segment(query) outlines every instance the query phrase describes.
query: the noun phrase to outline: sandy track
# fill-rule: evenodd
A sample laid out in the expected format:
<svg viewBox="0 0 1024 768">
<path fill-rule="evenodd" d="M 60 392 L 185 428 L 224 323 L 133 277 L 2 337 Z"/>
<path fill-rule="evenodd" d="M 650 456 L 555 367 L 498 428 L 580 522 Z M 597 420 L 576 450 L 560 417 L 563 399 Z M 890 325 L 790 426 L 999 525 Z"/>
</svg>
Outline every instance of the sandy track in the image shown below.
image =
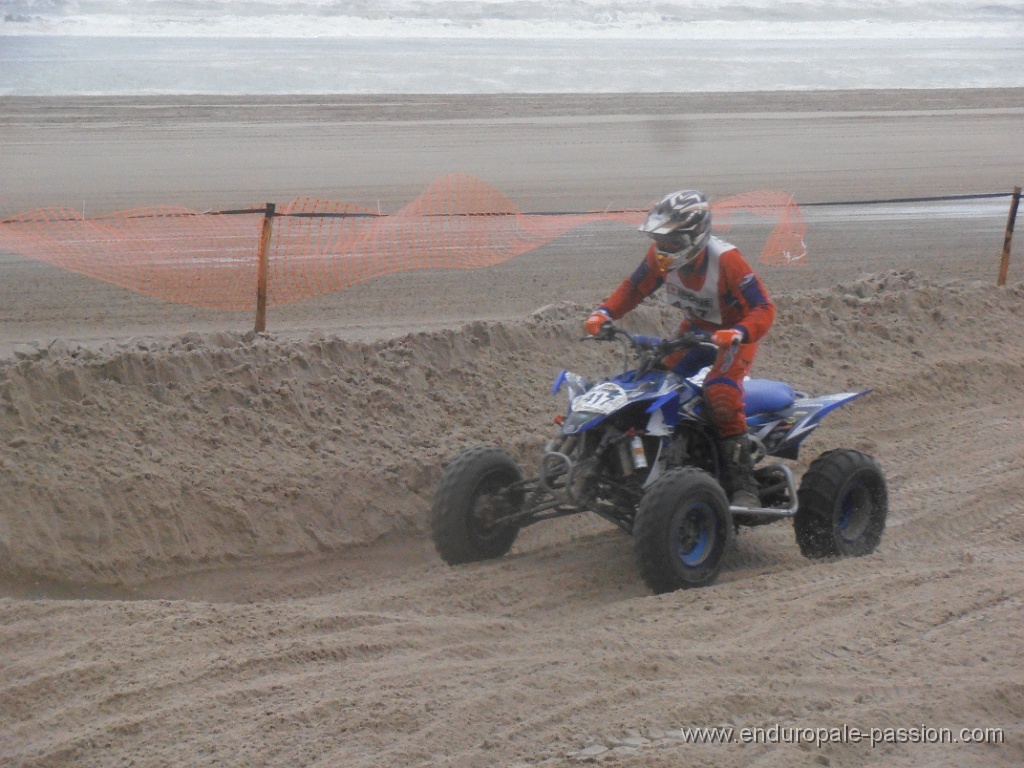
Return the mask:
<svg viewBox="0 0 1024 768">
<path fill-rule="evenodd" d="M 981 305 L 1000 328 L 1020 323 L 1023 290 L 941 286 L 905 273 L 886 273 L 829 291 L 780 298 L 782 328 L 766 351 L 766 375 L 781 375 L 788 360 L 816 360 L 789 372 L 795 383 L 814 392 L 870 384 L 876 393 L 840 413 L 811 440 L 806 458 L 839 443 L 875 453 L 889 474 L 893 513 L 879 553 L 863 559 L 814 563 L 801 558 L 787 523 L 743 532 L 717 587 L 651 598 L 636 575 L 631 541 L 602 522 L 583 518 L 531 529 L 502 561 L 452 569 L 439 563 L 419 534 L 351 549 L 329 542 L 330 527 L 276 538 L 274 526 L 206 529 L 197 556 L 251 559 L 245 567 L 189 575 L 190 526 L 221 520 L 250 472 L 260 471 L 267 483 L 297 445 L 265 443 L 269 461 L 233 466 L 234 481 L 198 474 L 203 493 L 161 506 L 128 486 L 136 523 L 113 521 L 110 539 L 89 544 L 86 528 L 57 554 L 68 573 L 139 576 L 138 565 L 167 576 L 130 586 L 51 587 L 53 595 L 106 597 L 102 601 L 1 600 L 2 636 L 10 659 L 0 698 L 8 718 L 7 757 L 22 765 L 101 764 L 143 758 L 146 764 L 202 764 L 491 765 L 572 763 L 582 748 L 646 737 L 603 758 L 616 765 L 811 765 L 824 756 L 843 765 L 1017 765 L 1024 750 L 1019 722 L 1024 690 L 1015 642 L 1024 596 L 1019 575 L 1024 527 L 1016 491 L 1024 478 L 1024 448 L 1019 441 L 1024 357 L 970 319 Z M 450 407 L 485 412 L 484 371 L 500 379 L 551 365 L 543 350 L 573 334 L 568 305 L 543 321 L 487 326 L 405 340 L 427 381 L 403 389 L 421 418 L 385 433 L 425 474 L 388 491 L 388 503 L 351 491 L 358 468 L 324 489 L 354 529 L 376 536 L 380 508 L 408 511 L 401 529 L 415 531 L 446 450 L 475 439 L 470 430 L 440 428 L 429 402 L 434 376 L 445 375 Z M 718 725 L 803 727 L 1003 727 L 1005 744 L 868 747 L 848 744 L 809 749 L 794 746 L 684 745 L 671 733 L 682 726 Z M 521 418 L 485 422 L 489 433 L 529 456 L 544 410 L 531 387 L 501 393 L 506 408 Z M 291 361 L 292 373 L 329 365 L 333 356 L 312 345 L 286 341 L 259 366 L 270 373 L 274 354 Z M 161 488 L 193 454 L 163 436 L 163 460 L 135 481 Z M 282 531 L 309 515 L 309 499 L 284 495 L 262 513 Z M 242 448 L 234 430 L 200 379 L 191 394 L 206 403 L 228 451 Z M 390 447 L 355 435 L 340 454 L 383 463 Z M 193 365 L 228 387 L 222 351 L 197 338 L 197 359 L 221 360 L 219 365 Z M 158 526 L 132 538 L 146 511 L 180 527 L 177 555 Z M 310 408 L 318 397 L 330 411 L 330 395 L 299 374 L 289 386 Z M 26 567 L 7 588 L 23 595 L 48 591 Z M 129 353 L 152 361 L 166 383 L 175 369 L 164 350 Z M 370 381 L 395 347 L 381 342 L 363 364 Z M 134 413 L 128 396 L 121 418 L 143 432 L 155 416 Z M 17 507 L 25 486 L 6 472 L 8 501 Z M 138 382 L 120 376 L 123 390 L 148 387 L 141 364 Z M 21 467 L 36 444 L 34 439 L 16 449 Z M 243 356 L 252 342 L 218 342 Z M 38 450 L 46 450 L 45 419 L 38 420 Z M 38 506 L 32 522 L 45 529 L 46 510 Z M 284 560 L 272 553 L 283 547 L 303 556 Z M 83 492 L 64 487 L 72 509 Z M 66 369 L 59 361 L 38 361 L 37 368 Z"/>
</svg>

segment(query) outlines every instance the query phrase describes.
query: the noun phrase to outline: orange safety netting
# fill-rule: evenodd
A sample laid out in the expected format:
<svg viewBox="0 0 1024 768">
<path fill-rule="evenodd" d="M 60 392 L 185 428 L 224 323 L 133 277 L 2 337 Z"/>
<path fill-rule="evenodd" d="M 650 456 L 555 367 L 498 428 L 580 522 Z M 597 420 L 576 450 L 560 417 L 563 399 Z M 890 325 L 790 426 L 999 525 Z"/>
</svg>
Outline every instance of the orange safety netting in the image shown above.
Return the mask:
<svg viewBox="0 0 1024 768">
<path fill-rule="evenodd" d="M 758 216 L 775 219 L 776 223 L 760 253 L 760 263 L 777 266 L 790 266 L 806 264 L 807 249 L 804 240 L 806 233 L 806 224 L 799 206 L 789 195 L 783 192 L 770 190 L 745 193 L 711 202 L 714 230 L 727 231 L 732 225 L 735 211 L 750 212 Z"/>
<path fill-rule="evenodd" d="M 0 223 L 0 250 L 20 254 L 147 295 L 174 302 L 219 308 L 251 308 L 254 303 L 257 257 L 262 215 L 204 215 L 182 208 L 154 207 L 133 209 L 84 220 L 75 210 L 60 208 L 36 209 Z"/>
<path fill-rule="evenodd" d="M 554 214 L 525 213 L 492 186 L 472 177 L 456 174 L 440 178 L 407 206 L 390 215 L 346 203 L 300 198 L 275 211 L 272 221 L 272 235 L 268 253 L 267 304 L 276 305 L 330 293 L 382 274 L 421 268 L 460 269 L 492 266 L 541 246 L 578 227 L 600 221 L 618 221 L 636 226 L 644 219 L 646 209 Z M 181 208 L 158 207 L 127 210 L 88 219 L 69 209 L 37 209 L 0 222 L 0 251 L 20 254 L 167 301 L 224 309 L 249 309 L 254 307 L 264 209 L 206 215 Z M 784 192 L 755 192 L 712 202 L 717 229 L 728 229 L 737 210 L 777 220 L 761 255 L 762 264 L 802 264 L 805 225 L 795 202 Z"/>
</svg>

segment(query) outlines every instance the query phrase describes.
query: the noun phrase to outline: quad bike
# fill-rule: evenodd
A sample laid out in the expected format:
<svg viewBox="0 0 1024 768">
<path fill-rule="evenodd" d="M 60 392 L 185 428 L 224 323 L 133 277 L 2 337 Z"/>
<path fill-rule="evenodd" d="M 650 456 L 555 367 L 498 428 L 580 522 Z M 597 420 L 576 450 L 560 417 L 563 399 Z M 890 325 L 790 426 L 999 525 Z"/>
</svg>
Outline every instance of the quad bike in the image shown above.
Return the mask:
<svg viewBox="0 0 1024 768">
<path fill-rule="evenodd" d="M 526 478 L 512 454 L 497 446 L 477 446 L 464 451 L 448 464 L 433 500 L 430 519 L 433 542 L 442 559 L 452 565 L 500 557 L 509 551 L 523 526 L 590 510 L 634 537 L 639 574 L 655 593 L 709 585 L 717 578 L 735 530 L 792 518 L 798 545 L 805 557 L 860 556 L 875 551 L 885 527 L 888 505 L 886 480 L 877 460 L 859 451 L 841 448 L 824 452 L 809 465 L 797 488 L 792 469 L 781 462 L 760 463 L 768 457 L 795 460 L 801 444 L 827 414 L 871 390 L 812 397 L 776 380 L 748 379 L 745 383 L 745 407 L 760 508 L 731 507 L 721 481 L 724 463 L 702 395 L 701 375 L 684 379 L 660 363 L 668 354 L 710 343 L 705 334 L 689 333 L 671 341 L 633 335 L 609 323 L 594 340 L 618 340 L 624 348 L 624 372 L 593 384 L 578 374 L 563 370 L 551 390 L 568 389 L 568 410 L 558 421 L 561 433 L 544 447 L 536 477 Z"/>
</svg>

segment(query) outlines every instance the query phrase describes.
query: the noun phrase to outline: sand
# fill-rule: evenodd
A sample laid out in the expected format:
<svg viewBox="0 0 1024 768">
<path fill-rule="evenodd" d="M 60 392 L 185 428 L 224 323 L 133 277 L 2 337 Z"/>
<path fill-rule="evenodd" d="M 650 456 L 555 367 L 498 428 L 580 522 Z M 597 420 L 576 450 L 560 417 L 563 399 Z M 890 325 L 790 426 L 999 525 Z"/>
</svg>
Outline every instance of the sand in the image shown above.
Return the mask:
<svg viewBox="0 0 1024 768">
<path fill-rule="evenodd" d="M 253 335 L 251 316 L 168 305 L 10 254 L 0 259 L 0 667 L 0 765 L 561 766 L 585 762 L 629 766 L 1016 766 L 1024 762 L 1024 666 L 1020 660 L 1024 550 L 1024 408 L 1024 259 L 1014 261 L 1006 287 L 994 287 L 1005 220 L 835 216 L 811 219 L 809 266 L 760 270 L 780 309 L 756 371 L 817 394 L 871 387 L 874 393 L 841 410 L 809 439 L 795 470 L 833 446 L 875 454 L 888 476 L 892 511 L 880 548 L 868 558 L 812 562 L 801 557 L 788 523 L 742 531 L 714 587 L 654 597 L 637 576 L 631 540 L 595 517 L 578 517 L 529 528 L 502 560 L 451 569 L 436 559 L 424 519 L 443 466 L 460 448 L 501 443 L 531 469 L 562 405 L 548 390 L 561 367 L 599 374 L 618 365 L 614 352 L 578 342 L 581 318 L 631 269 L 642 247 L 635 232 L 612 226 L 581 230 L 499 267 L 461 272 L 407 272 L 314 300 L 270 309 L 269 334 Z M 1009 191 L 1024 167 L 1022 91 L 587 97 L 3 100 L 0 217 L 36 206 L 85 204 L 89 213 L 164 202 L 202 210 L 316 195 L 394 210 L 444 171 L 472 172 L 503 190 L 526 210 L 573 210 L 642 203 L 689 183 L 716 195 L 782 187 L 801 203 Z M 1002 744 L 832 743 L 686 744 L 681 727 L 718 726 L 802 729 L 998 728 Z M 654 333 L 672 323 L 672 312 L 652 305 L 631 316 L 630 326 Z M 748 253 L 765 233 L 754 226 L 734 234 Z"/>
</svg>

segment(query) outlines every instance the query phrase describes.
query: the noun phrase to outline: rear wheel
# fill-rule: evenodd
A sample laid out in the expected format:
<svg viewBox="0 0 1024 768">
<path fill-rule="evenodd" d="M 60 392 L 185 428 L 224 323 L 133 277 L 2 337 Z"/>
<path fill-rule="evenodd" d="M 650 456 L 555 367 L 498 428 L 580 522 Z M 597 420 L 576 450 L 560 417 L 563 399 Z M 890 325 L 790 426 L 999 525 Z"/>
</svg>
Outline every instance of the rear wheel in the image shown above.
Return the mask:
<svg viewBox="0 0 1024 768">
<path fill-rule="evenodd" d="M 640 502 L 634 526 L 634 535 L 638 568 L 646 584 L 657 594 L 683 589 L 706 586 L 714 582 L 721 568 L 723 557 L 731 541 L 733 529 L 728 500 L 720 485 L 706 472 L 693 468 L 682 468 L 669 471 L 653 484 Z"/>
<path fill-rule="evenodd" d="M 494 446 L 481 446 L 466 450 L 452 461 L 446 469 L 434 498 L 430 516 L 431 533 L 436 550 L 444 561 L 452 565 L 501 557 L 509 551 L 519 532 L 520 525 L 502 520 L 520 511 L 525 495 L 521 490 L 509 490 L 510 486 L 522 480 L 523 475 L 514 458 L 504 449 Z"/>
<path fill-rule="evenodd" d="M 822 454 L 812 463 L 802 479 L 798 493 L 799 504 L 794 523 L 796 538 L 802 553 L 808 558 L 821 558 L 833 556 L 862 556 L 873 552 L 880 541 L 886 522 L 888 508 L 886 480 L 876 460 L 866 454 L 850 449 L 838 449 Z"/>
</svg>

